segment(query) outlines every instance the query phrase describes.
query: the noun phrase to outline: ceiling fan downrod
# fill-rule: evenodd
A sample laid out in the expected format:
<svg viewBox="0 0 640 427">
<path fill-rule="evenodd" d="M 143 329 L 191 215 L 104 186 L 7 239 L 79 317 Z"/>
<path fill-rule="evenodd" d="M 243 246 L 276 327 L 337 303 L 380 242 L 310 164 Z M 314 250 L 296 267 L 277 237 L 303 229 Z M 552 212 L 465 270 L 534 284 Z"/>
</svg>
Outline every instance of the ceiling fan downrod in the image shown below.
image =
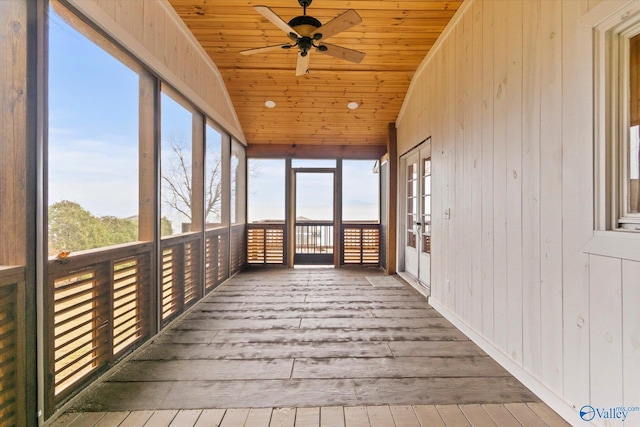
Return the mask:
<svg viewBox="0 0 640 427">
<path fill-rule="evenodd" d="M 299 4 L 303 7 L 303 14 L 306 15 L 306 9 L 312 2 L 312 0 L 298 0 Z"/>
</svg>

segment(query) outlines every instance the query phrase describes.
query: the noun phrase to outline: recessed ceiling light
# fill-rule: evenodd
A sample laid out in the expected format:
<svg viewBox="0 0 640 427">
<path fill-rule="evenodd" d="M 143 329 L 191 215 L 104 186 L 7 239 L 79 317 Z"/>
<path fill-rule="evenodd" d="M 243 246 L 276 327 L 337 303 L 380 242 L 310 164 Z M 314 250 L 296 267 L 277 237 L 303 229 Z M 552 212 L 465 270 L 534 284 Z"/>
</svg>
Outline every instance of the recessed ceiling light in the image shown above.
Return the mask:
<svg viewBox="0 0 640 427">
<path fill-rule="evenodd" d="M 273 108 L 277 105 L 276 104 L 275 102 L 271 100 L 267 100 L 266 102 L 265 100 L 265 106 L 268 108 Z"/>
<path fill-rule="evenodd" d="M 350 102 L 349 102 L 347 106 L 350 110 L 354 110 L 358 108 L 359 106 L 360 105 L 356 102 L 352 102 L 354 101 Z"/>
</svg>

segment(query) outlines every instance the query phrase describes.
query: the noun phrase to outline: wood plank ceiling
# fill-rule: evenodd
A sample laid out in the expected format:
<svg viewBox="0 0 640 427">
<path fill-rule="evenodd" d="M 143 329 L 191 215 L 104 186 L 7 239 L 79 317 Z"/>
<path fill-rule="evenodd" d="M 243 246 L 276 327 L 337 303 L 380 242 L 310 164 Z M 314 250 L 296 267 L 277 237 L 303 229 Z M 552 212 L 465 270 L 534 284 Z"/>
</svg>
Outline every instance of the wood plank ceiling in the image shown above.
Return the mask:
<svg viewBox="0 0 640 427">
<path fill-rule="evenodd" d="M 304 13 L 297 0 L 168 0 L 208 53 L 221 72 L 249 144 L 386 145 L 389 123 L 395 122 L 414 72 L 463 1 L 435 0 L 376 1 L 364 0 L 314 0 L 306 12 L 324 24 L 348 9 L 355 9 L 362 18 L 362 23 L 328 39 L 328 43 L 365 52 L 367 56 L 358 64 L 311 51 L 309 73 L 295 77 L 297 49 L 279 50 L 248 56 L 239 54 L 241 50 L 289 43 L 287 35 L 253 9 L 254 4 L 268 6 L 285 21 Z M 352 111 L 346 106 L 350 102 L 357 102 L 360 107 Z M 264 105 L 267 100 L 275 101 L 276 107 L 270 109 Z"/>
</svg>

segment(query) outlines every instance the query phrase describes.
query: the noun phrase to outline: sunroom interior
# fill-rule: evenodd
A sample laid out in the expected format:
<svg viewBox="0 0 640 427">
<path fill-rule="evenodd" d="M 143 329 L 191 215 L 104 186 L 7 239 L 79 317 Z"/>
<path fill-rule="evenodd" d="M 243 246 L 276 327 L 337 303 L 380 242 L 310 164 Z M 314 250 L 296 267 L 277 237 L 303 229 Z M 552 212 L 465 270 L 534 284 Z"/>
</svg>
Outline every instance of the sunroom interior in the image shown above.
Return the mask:
<svg viewBox="0 0 640 427">
<path fill-rule="evenodd" d="M 314 50 L 300 73 L 298 46 L 245 56 L 239 51 L 286 43 L 288 38 L 254 1 L 165 0 L 137 2 L 122 0 L 0 1 L 0 83 L 2 90 L 0 121 L 0 425 L 45 425 L 53 423 L 84 390 L 162 333 L 225 282 L 246 269 L 369 268 L 399 276 L 440 314 L 570 424 L 621 425 L 640 415 L 640 326 L 638 168 L 640 3 L 636 1 L 569 0 L 359 1 L 316 0 L 302 12 L 328 22 L 351 8 L 362 16 L 330 42 L 366 53 L 360 64 Z M 267 6 L 279 17 L 301 15 L 296 0 L 272 0 Z"/>
</svg>

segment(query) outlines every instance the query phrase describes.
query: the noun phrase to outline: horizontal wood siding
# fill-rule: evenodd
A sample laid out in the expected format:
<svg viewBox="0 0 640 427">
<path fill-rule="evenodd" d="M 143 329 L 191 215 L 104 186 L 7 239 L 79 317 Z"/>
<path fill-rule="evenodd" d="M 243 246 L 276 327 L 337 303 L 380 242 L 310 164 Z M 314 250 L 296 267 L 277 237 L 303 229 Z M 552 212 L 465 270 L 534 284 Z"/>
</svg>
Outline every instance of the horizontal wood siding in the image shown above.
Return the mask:
<svg viewBox="0 0 640 427">
<path fill-rule="evenodd" d="M 638 406 L 640 377 L 639 322 L 637 311 L 629 307 L 638 303 L 638 261 L 584 254 L 584 246 L 593 235 L 593 112 L 591 67 L 579 48 L 592 41 L 580 38 L 580 19 L 592 10 L 614 4 L 600 1 L 473 0 L 465 2 L 415 75 L 397 122 L 399 155 L 431 136 L 433 163 L 432 300 L 471 329 L 483 343 L 494 349 L 508 368 L 519 373 L 526 383 L 575 422 L 581 421 L 577 412 L 583 405 L 612 406 Z M 450 219 L 443 216 L 450 209 Z"/>
</svg>

